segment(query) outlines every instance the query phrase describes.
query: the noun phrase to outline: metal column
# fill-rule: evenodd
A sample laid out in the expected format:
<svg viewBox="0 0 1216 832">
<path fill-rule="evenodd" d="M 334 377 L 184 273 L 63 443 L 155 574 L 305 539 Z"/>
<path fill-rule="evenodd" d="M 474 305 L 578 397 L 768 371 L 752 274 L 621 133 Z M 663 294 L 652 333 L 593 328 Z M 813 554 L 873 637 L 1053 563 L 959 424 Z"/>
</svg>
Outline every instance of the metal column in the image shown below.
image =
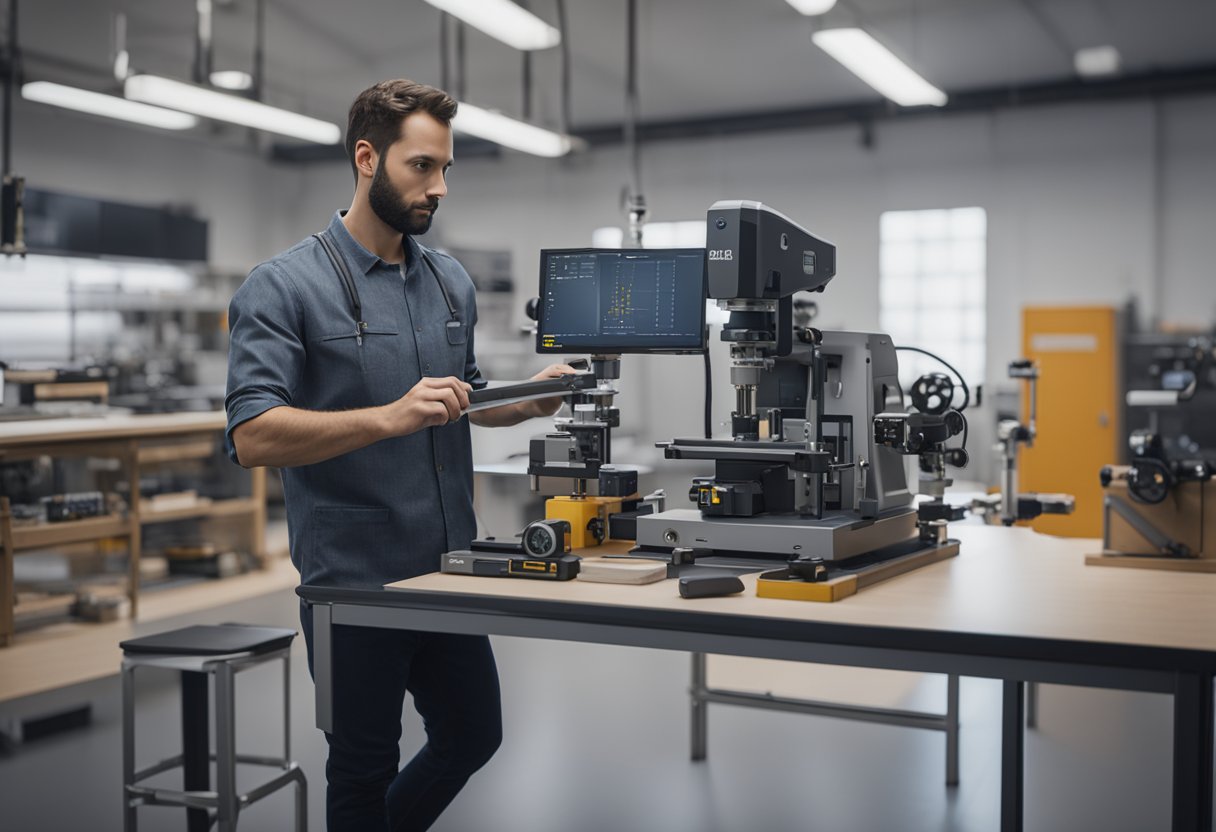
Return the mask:
<svg viewBox="0 0 1216 832">
<path fill-rule="evenodd" d="M 1023 682 L 1004 680 L 1003 685 L 1002 708 L 1001 784 L 1001 832 L 1020 832 L 1023 828 L 1024 718 L 1025 710 L 1025 688 Z"/>
</svg>

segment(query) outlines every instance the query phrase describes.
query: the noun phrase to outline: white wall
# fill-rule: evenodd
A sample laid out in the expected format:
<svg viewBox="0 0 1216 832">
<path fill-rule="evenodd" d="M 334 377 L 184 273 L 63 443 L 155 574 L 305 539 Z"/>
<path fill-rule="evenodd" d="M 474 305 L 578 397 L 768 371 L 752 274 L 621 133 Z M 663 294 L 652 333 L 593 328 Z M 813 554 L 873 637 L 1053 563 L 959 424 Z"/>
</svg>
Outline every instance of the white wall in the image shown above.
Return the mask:
<svg viewBox="0 0 1216 832">
<path fill-rule="evenodd" d="M 210 263 L 218 269 L 242 271 L 299 239 L 296 205 L 305 182 L 298 167 L 270 164 L 239 141 L 243 136 L 237 128 L 226 128 L 225 141 L 209 141 L 204 137 L 186 136 L 79 114 L 23 101 L 18 97 L 14 104 L 13 169 L 30 187 L 147 205 L 189 205 L 210 224 Z"/>
<path fill-rule="evenodd" d="M 1208 249 L 1216 227 L 1216 96 L 1146 102 L 1076 105 L 925 118 L 877 125 L 874 148 L 863 148 L 854 127 L 655 143 L 643 149 L 643 182 L 652 220 L 698 218 L 718 198 L 748 198 L 768 203 L 839 246 L 838 276 L 820 298 L 822 327 L 864 329 L 877 327 L 878 217 L 884 210 L 979 205 L 989 210 L 987 383 L 1004 387 L 1004 365 L 1020 351 L 1020 308 L 1035 303 L 1122 303 L 1130 294 L 1168 321 L 1210 326 L 1216 314 L 1216 284 Z M 217 267 L 243 270 L 326 224 L 332 211 L 348 204 L 352 184 L 346 164 L 272 165 L 247 149 L 107 123 L 18 101 L 13 163 L 30 185 L 141 203 L 190 203 L 211 222 L 211 260 Z M 433 235 L 449 245 L 512 250 L 520 300 L 533 293 L 540 248 L 588 245 L 592 228 L 622 222 L 621 193 L 628 177 L 624 149 L 613 146 L 555 162 L 508 153 L 497 159 L 458 159 Z M 700 431 L 701 369 L 695 358 L 626 359 L 623 408 L 627 428 L 655 439 Z M 732 397 L 719 359 L 716 413 L 724 419 Z M 1160 310 L 1155 309 L 1155 230 L 1160 227 Z M 990 414 L 976 413 L 978 451 Z M 1157 138 L 1160 142 L 1160 181 L 1156 178 Z"/>
<path fill-rule="evenodd" d="M 820 299 L 822 327 L 865 329 L 878 326 L 878 217 L 884 210 L 978 205 L 988 209 L 988 385 L 1008 388 L 1003 367 L 1020 352 L 1020 309 L 1027 304 L 1119 304 L 1136 295 L 1145 311 L 1176 323 L 1211 326 L 1216 316 L 1216 280 L 1208 249 L 1216 227 L 1216 97 L 1177 98 L 1158 105 L 1146 102 L 1076 105 L 925 118 L 878 125 L 872 149 L 862 147 L 855 127 L 654 143 L 643 149 L 643 184 L 652 219 L 696 219 L 717 198 L 756 199 L 770 204 L 838 245 L 838 276 Z M 512 250 L 521 299 L 534 291 L 539 248 L 588 245 L 593 227 L 621 223 L 620 196 L 628 177 L 624 151 L 616 146 L 558 162 L 508 154 L 500 160 L 458 160 L 436 230 L 449 244 Z M 626 380 L 622 407 L 652 426 L 653 438 L 699 430 L 700 368 L 688 359 L 655 360 L 639 389 Z M 307 201 L 328 206 L 350 192 L 345 170 L 318 169 L 308 173 Z M 992 412 L 976 412 L 976 474 L 991 471 L 983 444 Z M 1161 199 L 1161 309 L 1154 309 L 1156 193 Z M 729 388 L 721 375 L 716 412 L 728 411 Z M 1161 180 L 1156 182 L 1155 145 L 1161 139 Z M 314 222 L 323 212 L 305 208 Z"/>
</svg>

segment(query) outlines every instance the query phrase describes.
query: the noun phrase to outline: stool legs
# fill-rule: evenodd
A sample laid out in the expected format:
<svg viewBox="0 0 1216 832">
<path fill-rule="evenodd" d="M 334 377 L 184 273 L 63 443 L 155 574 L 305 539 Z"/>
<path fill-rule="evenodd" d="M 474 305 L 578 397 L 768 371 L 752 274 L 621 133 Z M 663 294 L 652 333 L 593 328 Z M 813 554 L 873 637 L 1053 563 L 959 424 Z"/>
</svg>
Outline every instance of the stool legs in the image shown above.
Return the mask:
<svg viewBox="0 0 1216 832">
<path fill-rule="evenodd" d="M 235 697 L 234 674 L 231 666 L 222 663 L 215 670 L 216 698 L 216 759 L 218 804 L 217 809 L 218 832 L 235 832 L 239 807 L 236 785 L 235 712 Z"/>
<path fill-rule="evenodd" d="M 180 689 L 182 720 L 183 787 L 186 792 L 205 792 L 210 790 L 210 763 L 208 674 L 204 672 L 180 671 Z M 187 832 L 210 832 L 210 819 L 208 810 L 201 808 L 187 808 Z"/>
<path fill-rule="evenodd" d="M 128 666 L 124 663 L 121 673 L 122 717 L 123 789 L 123 832 L 137 832 L 137 811 L 129 792 L 129 787 L 133 786 L 135 781 L 135 739 L 134 716 L 134 667 Z"/>
</svg>

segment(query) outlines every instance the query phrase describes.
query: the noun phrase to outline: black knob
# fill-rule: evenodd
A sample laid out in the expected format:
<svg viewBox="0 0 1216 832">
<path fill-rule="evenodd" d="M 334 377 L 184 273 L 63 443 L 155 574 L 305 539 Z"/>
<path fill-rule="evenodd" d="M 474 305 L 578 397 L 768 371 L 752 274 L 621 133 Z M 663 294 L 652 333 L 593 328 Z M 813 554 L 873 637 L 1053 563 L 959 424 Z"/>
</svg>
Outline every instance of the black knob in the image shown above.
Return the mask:
<svg viewBox="0 0 1216 832">
<path fill-rule="evenodd" d="M 530 319 L 534 321 L 538 320 L 539 304 L 539 297 L 534 297 L 527 300 L 525 304 L 525 315 Z"/>
</svg>

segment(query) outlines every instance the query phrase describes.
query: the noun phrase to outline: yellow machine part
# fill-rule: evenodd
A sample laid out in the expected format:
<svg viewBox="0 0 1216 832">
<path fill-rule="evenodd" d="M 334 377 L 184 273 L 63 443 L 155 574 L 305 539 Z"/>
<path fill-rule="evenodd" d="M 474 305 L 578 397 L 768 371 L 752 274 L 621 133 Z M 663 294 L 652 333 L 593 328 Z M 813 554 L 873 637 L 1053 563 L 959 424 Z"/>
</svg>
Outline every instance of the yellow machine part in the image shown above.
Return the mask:
<svg viewBox="0 0 1216 832">
<path fill-rule="evenodd" d="M 585 547 L 597 545 L 601 542 L 589 531 L 588 527 L 593 519 L 599 518 L 606 536 L 609 515 L 620 512 L 622 507 L 622 497 L 590 497 L 556 496 L 545 501 L 545 519 L 557 519 L 569 521 L 571 528 L 571 548 L 576 550 Z"/>
<path fill-rule="evenodd" d="M 811 582 L 769 579 L 762 576 L 757 579 L 756 597 L 790 600 L 802 600 L 822 602 L 835 602 L 854 595 L 858 589 L 856 576 L 848 576 L 823 582 Z"/>
<path fill-rule="evenodd" d="M 1070 537 L 1101 537 L 1103 495 L 1098 474 L 1103 466 L 1122 459 L 1121 392 L 1119 357 L 1119 311 L 1112 307 L 1028 307 L 1023 310 L 1023 355 L 1039 364 L 1036 437 L 1033 447 L 1021 450 L 1018 488 L 1022 492 L 1066 493 L 1075 496 L 1076 508 L 1072 515 L 1044 515 L 1031 522 L 1037 532 Z M 1029 417 L 1029 398 L 1023 394 L 1021 419 L 1025 425 Z"/>
</svg>

